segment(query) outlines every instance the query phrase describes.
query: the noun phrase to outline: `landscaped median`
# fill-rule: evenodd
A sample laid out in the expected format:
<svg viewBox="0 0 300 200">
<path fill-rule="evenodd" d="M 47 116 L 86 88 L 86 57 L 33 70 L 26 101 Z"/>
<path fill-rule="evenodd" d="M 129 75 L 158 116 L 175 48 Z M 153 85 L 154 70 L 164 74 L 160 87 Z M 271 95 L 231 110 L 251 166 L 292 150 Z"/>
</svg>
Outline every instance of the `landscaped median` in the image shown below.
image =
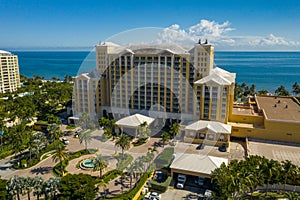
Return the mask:
<svg viewBox="0 0 300 200">
<path fill-rule="evenodd" d="M 70 160 L 72 160 L 80 157 L 84 155 L 88 155 L 89 154 L 94 153 L 98 150 L 94 149 L 88 149 L 88 151 L 85 150 L 85 149 L 81 149 L 83 150 L 80 150 L 76 152 L 75 152 L 68 157 L 68 159 L 64 160 L 63 161 L 56 164 L 53 169 L 53 174 L 56 176 L 60 176 L 61 178 L 62 174 L 61 169 L 61 165 L 63 165 L 64 172 L 66 173 L 68 172 L 64 169 L 68 166 Z"/>
</svg>

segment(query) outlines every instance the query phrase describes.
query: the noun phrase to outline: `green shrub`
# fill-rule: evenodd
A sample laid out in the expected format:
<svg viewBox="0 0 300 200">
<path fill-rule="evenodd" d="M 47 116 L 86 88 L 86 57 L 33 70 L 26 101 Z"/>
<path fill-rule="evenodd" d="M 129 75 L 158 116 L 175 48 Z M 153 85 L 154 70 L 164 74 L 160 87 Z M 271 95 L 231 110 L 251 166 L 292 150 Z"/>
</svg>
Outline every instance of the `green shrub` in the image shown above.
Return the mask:
<svg viewBox="0 0 300 200">
<path fill-rule="evenodd" d="M 159 183 L 156 181 L 155 180 L 151 180 L 151 188 L 155 190 L 162 191 L 160 192 L 165 192 L 168 188 L 168 187 L 170 184 L 172 180 L 172 177 L 169 176 L 164 182 L 160 183 Z"/>
<path fill-rule="evenodd" d="M 71 130 L 76 128 L 76 126 L 72 124 L 73 125 L 67 125 L 66 128 L 67 130 Z"/>
<path fill-rule="evenodd" d="M 117 177 L 123 173 L 119 170 L 115 169 L 110 171 L 109 171 L 103 175 L 101 179 L 97 180 L 100 182 L 102 179 L 103 181 L 103 182 L 107 183 L 112 180 L 116 178 Z"/>
<path fill-rule="evenodd" d="M 149 138 L 140 138 L 135 142 L 132 144 L 135 146 L 139 146 L 146 143 L 148 139 Z"/>
</svg>

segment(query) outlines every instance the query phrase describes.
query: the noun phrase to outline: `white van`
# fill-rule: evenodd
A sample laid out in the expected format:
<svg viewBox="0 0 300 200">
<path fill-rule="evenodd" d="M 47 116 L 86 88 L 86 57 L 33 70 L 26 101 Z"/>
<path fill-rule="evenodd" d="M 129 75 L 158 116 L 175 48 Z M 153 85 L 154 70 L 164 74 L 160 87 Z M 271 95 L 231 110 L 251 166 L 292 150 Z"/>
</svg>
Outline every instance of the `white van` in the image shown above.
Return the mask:
<svg viewBox="0 0 300 200">
<path fill-rule="evenodd" d="M 186 181 L 186 175 L 179 174 L 178 177 L 178 181 L 176 186 L 178 186 L 176 187 L 181 189 L 184 188 L 184 185 Z"/>
</svg>

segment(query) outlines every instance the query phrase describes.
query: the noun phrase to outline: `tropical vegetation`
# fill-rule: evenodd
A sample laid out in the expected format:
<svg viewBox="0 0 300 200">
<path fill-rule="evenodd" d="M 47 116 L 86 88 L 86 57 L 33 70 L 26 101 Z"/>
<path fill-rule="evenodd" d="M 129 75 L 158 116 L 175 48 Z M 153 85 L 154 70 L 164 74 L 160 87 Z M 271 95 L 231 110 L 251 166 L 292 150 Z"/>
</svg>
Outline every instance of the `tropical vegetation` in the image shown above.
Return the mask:
<svg viewBox="0 0 300 200">
<path fill-rule="evenodd" d="M 220 168 L 213 171 L 211 176 L 216 198 L 221 199 L 238 199 L 243 198 L 248 196 L 252 196 L 258 186 L 264 186 L 266 189 L 265 198 L 267 198 L 271 185 L 276 184 L 283 184 L 300 185 L 300 174 L 299 167 L 293 164 L 289 161 L 280 162 L 278 161 L 266 159 L 265 157 L 255 156 L 245 157 L 245 160 L 237 161 L 238 160 L 231 161 L 229 165 L 227 166 L 223 163 Z"/>
</svg>

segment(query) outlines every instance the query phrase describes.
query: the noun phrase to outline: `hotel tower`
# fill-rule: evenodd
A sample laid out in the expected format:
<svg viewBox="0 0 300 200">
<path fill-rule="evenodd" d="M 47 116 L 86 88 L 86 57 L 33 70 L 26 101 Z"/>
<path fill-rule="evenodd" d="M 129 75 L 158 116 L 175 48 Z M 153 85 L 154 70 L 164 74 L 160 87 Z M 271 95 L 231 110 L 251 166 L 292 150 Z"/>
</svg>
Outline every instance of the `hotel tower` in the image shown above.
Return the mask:
<svg viewBox="0 0 300 200">
<path fill-rule="evenodd" d="M 20 88 L 20 79 L 18 61 L 18 57 L 9 52 L 1 50 L 0 51 L 0 93 L 11 92 L 15 91 L 19 86 Z"/>
<path fill-rule="evenodd" d="M 137 113 L 153 117 L 154 118 L 172 121 L 183 121 L 206 120 L 217 121 L 227 123 L 229 113 L 232 108 L 233 97 L 234 93 L 235 75 L 219 68 L 214 67 L 214 46 L 206 42 L 201 44 L 200 42 L 190 47 L 186 47 L 173 44 L 138 45 L 122 46 L 109 42 L 104 42 L 96 46 L 96 57 L 97 67 L 94 71 L 78 75 L 75 79 L 75 83 L 73 99 L 73 105 L 74 115 L 79 115 L 83 113 L 89 113 L 91 118 L 97 119 L 102 116 L 112 117 L 117 120 L 124 117 Z"/>
</svg>

